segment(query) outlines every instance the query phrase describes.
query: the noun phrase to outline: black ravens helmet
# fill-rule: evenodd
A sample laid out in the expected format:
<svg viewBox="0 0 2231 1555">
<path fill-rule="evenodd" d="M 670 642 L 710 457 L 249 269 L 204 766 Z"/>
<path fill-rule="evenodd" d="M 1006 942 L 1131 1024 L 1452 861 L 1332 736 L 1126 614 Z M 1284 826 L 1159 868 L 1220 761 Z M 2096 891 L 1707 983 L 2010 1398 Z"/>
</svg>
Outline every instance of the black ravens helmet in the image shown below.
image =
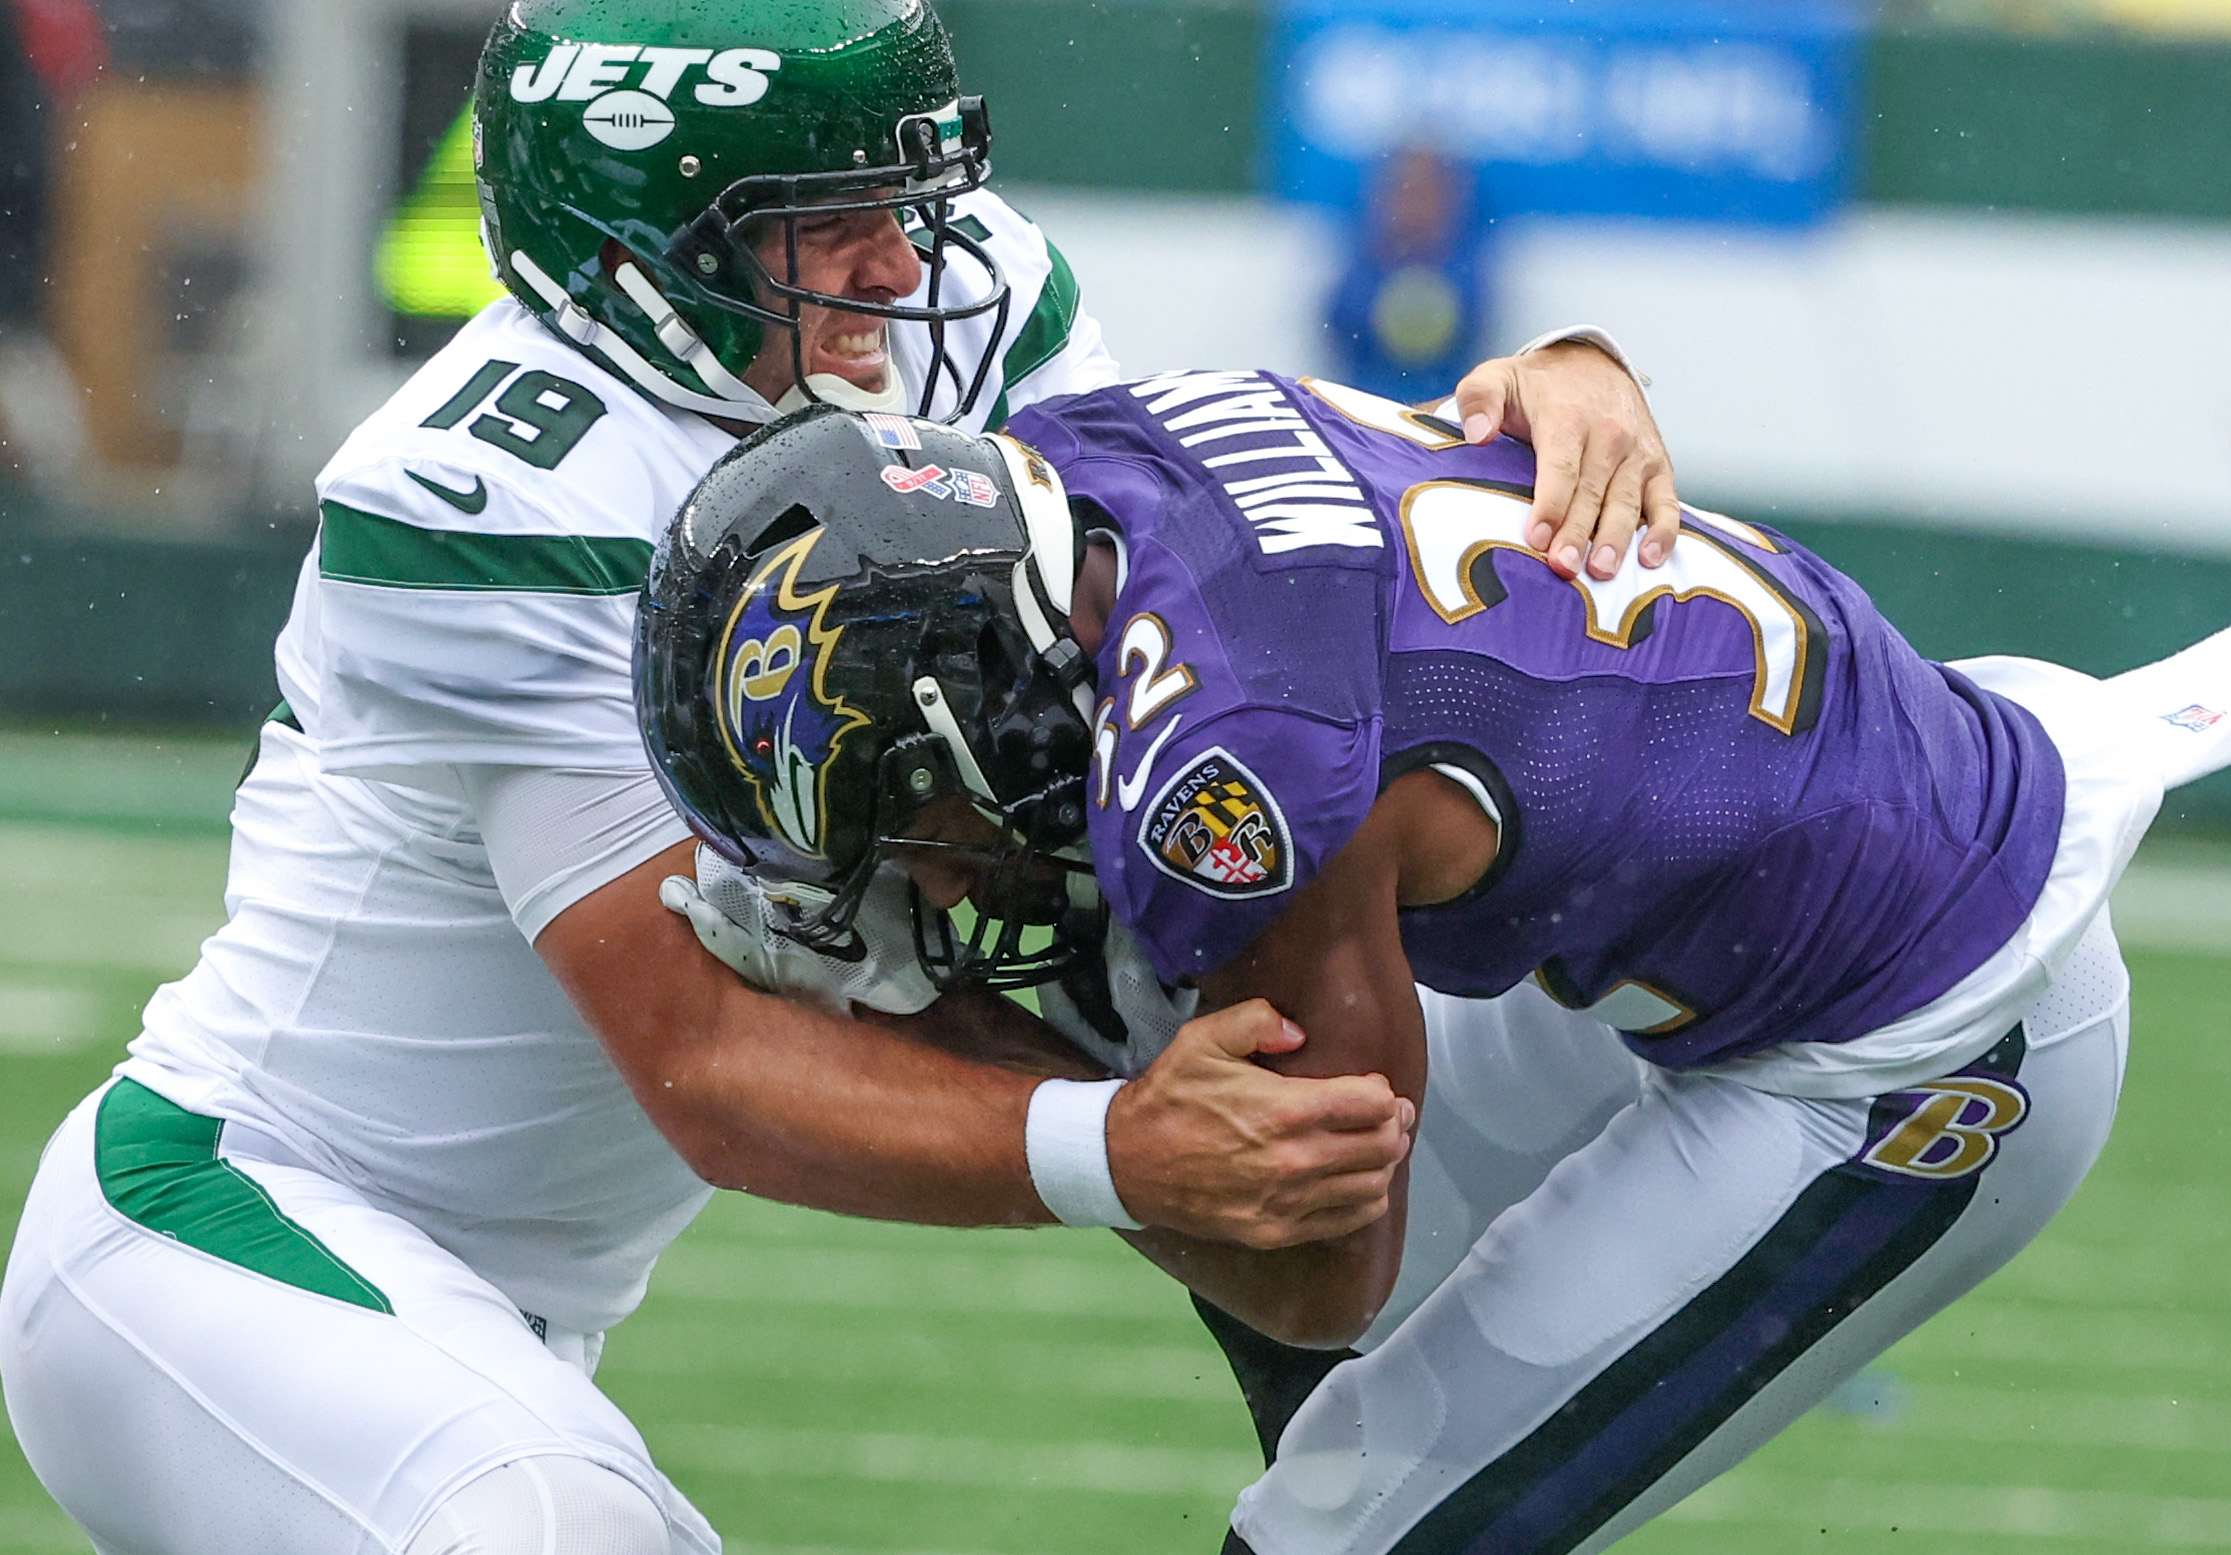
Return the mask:
<svg viewBox="0 0 2231 1555">
<path fill-rule="evenodd" d="M 939 986 L 1019 987 L 1053 978 L 1099 934 L 1102 909 L 1085 848 L 1084 774 L 1089 760 L 1092 664 L 1066 626 L 1081 539 L 1056 473 L 1022 444 L 908 417 L 814 407 L 767 427 L 740 445 L 700 483 L 656 552 L 641 603 L 634 662 L 637 711 L 655 769 L 678 810 L 707 843 L 802 906 L 788 932 L 811 943 L 840 948 L 874 869 L 925 805 L 959 794 L 997 827 L 1001 842 L 982 859 L 975 928 L 963 937 L 916 893 L 918 949 Z"/>
</svg>

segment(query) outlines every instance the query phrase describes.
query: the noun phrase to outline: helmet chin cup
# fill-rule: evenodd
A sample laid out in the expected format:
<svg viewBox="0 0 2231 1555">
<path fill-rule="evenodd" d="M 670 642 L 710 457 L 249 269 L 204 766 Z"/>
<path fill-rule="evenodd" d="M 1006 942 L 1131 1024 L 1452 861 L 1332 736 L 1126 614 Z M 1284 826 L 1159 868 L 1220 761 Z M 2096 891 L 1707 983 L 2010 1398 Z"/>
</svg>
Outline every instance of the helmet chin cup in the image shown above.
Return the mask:
<svg viewBox="0 0 2231 1555">
<path fill-rule="evenodd" d="M 884 389 L 875 391 L 866 390 L 839 376 L 831 374 L 810 374 L 799 384 L 795 384 L 775 402 L 775 410 L 786 415 L 820 402 L 855 411 L 898 413 L 905 409 L 905 391 L 898 381 L 895 367 L 886 370 Z"/>
</svg>

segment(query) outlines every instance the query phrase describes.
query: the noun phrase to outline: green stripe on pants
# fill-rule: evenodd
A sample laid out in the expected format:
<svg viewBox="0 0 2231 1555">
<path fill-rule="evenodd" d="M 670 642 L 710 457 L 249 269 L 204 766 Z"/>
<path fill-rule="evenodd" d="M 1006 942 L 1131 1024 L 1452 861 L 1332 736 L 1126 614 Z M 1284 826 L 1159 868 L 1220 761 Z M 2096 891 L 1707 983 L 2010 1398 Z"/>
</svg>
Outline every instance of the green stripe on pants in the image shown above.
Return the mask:
<svg viewBox="0 0 2231 1555">
<path fill-rule="evenodd" d="M 385 1295 L 338 1258 L 310 1232 L 287 1218 L 261 1186 L 216 1155 L 223 1120 L 192 1114 L 130 1079 L 118 1080 L 100 1103 L 95 1132 L 96 1170 L 104 1196 L 115 1209 L 138 1225 L 238 1266 L 301 1289 L 383 1313 L 394 1310 Z"/>
</svg>

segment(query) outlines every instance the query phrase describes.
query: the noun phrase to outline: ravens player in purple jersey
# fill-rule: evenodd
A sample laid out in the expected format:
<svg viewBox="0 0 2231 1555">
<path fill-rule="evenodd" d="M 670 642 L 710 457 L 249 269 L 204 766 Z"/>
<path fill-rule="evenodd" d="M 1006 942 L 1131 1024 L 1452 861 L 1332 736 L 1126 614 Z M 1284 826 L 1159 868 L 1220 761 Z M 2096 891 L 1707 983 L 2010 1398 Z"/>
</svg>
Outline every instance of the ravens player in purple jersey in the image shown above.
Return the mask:
<svg viewBox="0 0 2231 1555">
<path fill-rule="evenodd" d="M 1117 974 L 1141 960 L 1176 1016 L 1299 1026 L 1261 1060 L 1297 1074 L 1380 1073 L 1422 1108 L 1417 1146 L 1385 1218 L 1339 1237 L 1275 1251 L 1202 1242 L 1128 1220 L 1100 1128 L 1123 1083 L 1047 1080 L 1032 1102 L 1031 1173 L 1064 1220 L 1112 1225 L 1196 1292 L 1254 1407 L 1270 1468 L 1240 1499 L 1227 1549 L 1281 1555 L 1600 1550 L 1725 1469 L 2026 1245 L 2075 1190 L 2107 1136 L 2128 1038 L 2127 990 L 2106 898 L 2168 786 L 2231 761 L 2231 646 L 2219 639 L 2111 683 L 2029 660 L 1923 661 L 1846 578 L 1775 532 L 1693 510 L 1665 567 L 1567 578 L 1525 546 L 1532 456 L 1350 388 L 1253 372 L 1172 373 L 1029 409 L 999 439 L 825 411 L 774 428 L 699 488 L 654 565 L 638 648 L 638 698 L 654 758 L 708 844 L 786 902 L 785 932 L 826 953 L 866 954 L 854 928 L 902 863 L 914 883 L 914 974 L 941 986 L 1036 983 L 1056 1023 L 1121 1077 L 1145 1072 L 1159 1024 Z M 968 897 L 980 919 L 963 935 L 945 913 Z"/>
</svg>

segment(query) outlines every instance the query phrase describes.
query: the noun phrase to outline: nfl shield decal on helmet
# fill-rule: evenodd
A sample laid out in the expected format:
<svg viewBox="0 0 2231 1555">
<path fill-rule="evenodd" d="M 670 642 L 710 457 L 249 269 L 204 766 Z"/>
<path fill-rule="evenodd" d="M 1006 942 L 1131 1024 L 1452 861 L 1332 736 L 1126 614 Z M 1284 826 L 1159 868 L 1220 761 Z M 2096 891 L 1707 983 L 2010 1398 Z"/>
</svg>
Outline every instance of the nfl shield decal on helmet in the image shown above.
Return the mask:
<svg viewBox="0 0 2231 1555">
<path fill-rule="evenodd" d="M 719 640 L 713 684 L 721 733 L 732 761 L 758 789 L 761 806 L 772 829 L 805 855 L 820 856 L 827 830 L 825 773 L 845 735 L 870 721 L 825 687 L 826 663 L 843 630 L 824 628 L 823 615 L 837 591 L 835 584 L 806 595 L 796 592 L 797 572 L 824 531 L 817 528 L 778 549 L 761 566 L 743 592 Z"/>
<path fill-rule="evenodd" d="M 1238 899 L 1272 894 L 1286 889 L 1292 881 L 1291 842 L 1283 816 L 1267 788 L 1249 769 L 1220 747 L 1202 754 L 1160 792 L 1142 822 L 1139 842 L 1157 869 L 1213 896 Z"/>
</svg>

